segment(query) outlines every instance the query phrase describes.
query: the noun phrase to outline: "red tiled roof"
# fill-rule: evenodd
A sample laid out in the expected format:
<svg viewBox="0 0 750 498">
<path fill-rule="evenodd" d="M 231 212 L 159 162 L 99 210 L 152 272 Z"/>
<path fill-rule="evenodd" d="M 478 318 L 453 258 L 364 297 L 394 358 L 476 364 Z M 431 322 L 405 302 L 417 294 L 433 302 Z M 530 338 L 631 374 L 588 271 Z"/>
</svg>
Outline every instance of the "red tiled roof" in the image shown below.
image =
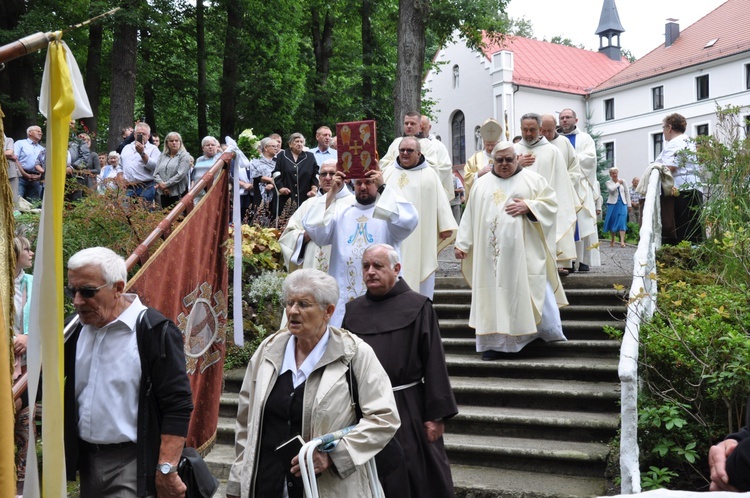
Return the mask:
<svg viewBox="0 0 750 498">
<path fill-rule="evenodd" d="M 588 94 L 593 88 L 628 66 L 628 61 L 624 58 L 619 61 L 612 60 L 602 53 L 522 37 L 508 36 L 503 44 L 492 44 L 485 40 L 487 47 L 482 51 L 490 61 L 492 54 L 502 50 L 508 50 L 514 53 L 514 62 L 513 83 L 517 85 L 583 95 Z"/>
<path fill-rule="evenodd" d="M 747 34 L 750 30 L 750 3 L 746 0 L 729 0 L 681 32 L 679 36 L 670 47 L 660 46 L 641 58 L 619 73 L 597 86 L 594 91 L 605 90 L 674 71 L 683 68 L 700 64 L 750 50 L 750 38 Z M 712 47 L 704 48 L 712 39 L 718 39 Z"/>
</svg>

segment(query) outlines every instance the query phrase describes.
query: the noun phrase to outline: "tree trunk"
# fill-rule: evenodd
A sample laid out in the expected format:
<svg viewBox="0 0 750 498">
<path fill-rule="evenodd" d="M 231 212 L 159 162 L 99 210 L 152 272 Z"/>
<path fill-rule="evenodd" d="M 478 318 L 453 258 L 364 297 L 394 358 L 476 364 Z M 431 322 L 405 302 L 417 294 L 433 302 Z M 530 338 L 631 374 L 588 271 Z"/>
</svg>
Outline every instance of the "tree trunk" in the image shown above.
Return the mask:
<svg viewBox="0 0 750 498">
<path fill-rule="evenodd" d="M 421 103 L 421 90 L 425 52 L 425 25 L 429 8 L 427 0 L 399 0 L 398 49 L 397 72 L 394 93 L 394 121 L 395 135 L 399 137 L 402 133 L 404 113 L 411 111 L 420 111 Z"/>
<path fill-rule="evenodd" d="M 136 82 L 136 57 L 138 26 L 135 22 L 123 15 L 115 24 L 112 52 L 112 58 L 110 112 L 110 118 L 108 140 L 108 150 L 115 150 L 121 140 L 121 128 L 128 126 L 132 126 L 134 122 L 134 113 Z M 138 8 L 132 2 L 130 8 Z"/>
<path fill-rule="evenodd" d="M 368 117 L 372 116 L 373 108 L 373 93 L 374 93 L 372 76 L 374 57 L 377 50 L 375 38 L 373 33 L 370 19 L 373 11 L 373 0 L 362 0 L 361 9 L 362 54 L 362 91 L 361 95 L 362 99 L 362 107 L 364 111 L 364 116 Z"/>
<path fill-rule="evenodd" d="M 315 130 L 327 119 L 328 115 L 330 99 L 330 95 L 326 88 L 330 67 L 330 61 L 333 54 L 333 50 L 332 33 L 334 25 L 333 17 L 329 9 L 326 9 L 322 30 L 320 24 L 320 12 L 316 6 L 311 9 L 312 20 L 311 27 L 312 42 L 316 65 L 316 73 L 313 80 L 314 112 L 313 121 Z"/>
<path fill-rule="evenodd" d="M 101 84 L 101 73 L 100 68 L 102 52 L 103 26 L 101 22 L 89 25 L 89 34 L 88 53 L 86 66 L 85 83 L 86 92 L 89 100 L 93 116 L 82 119 L 90 132 L 98 134 L 98 118 L 100 102 Z"/>
<path fill-rule="evenodd" d="M 158 133 L 158 128 L 156 118 L 155 110 L 156 93 L 154 89 L 154 71 L 153 69 L 145 71 L 149 75 L 147 79 L 142 78 L 141 82 L 143 90 L 144 110 L 143 115 L 137 118 L 146 122 L 150 127 L 152 133 Z M 151 40 L 150 42 L 151 33 L 147 26 L 147 20 L 144 20 L 140 30 L 141 38 L 141 47 L 140 51 L 143 63 L 146 68 L 153 68 L 152 63 Z"/>
<path fill-rule="evenodd" d="M 25 56 L 7 63 L 5 69 L 0 72 L 0 92 L 7 96 L 9 104 L 3 110 L 6 115 L 4 119 L 4 129 L 6 135 L 16 140 L 26 138 L 26 128 L 31 125 L 42 124 L 37 122 L 38 104 L 37 100 L 39 86 L 35 80 L 34 68 L 44 64 L 43 55 L 37 53 Z M 3 0 L 0 4 L 0 29 L 10 31 L 17 27 L 21 19 L 33 5 L 31 1 L 27 7 L 25 0 Z M 22 37 L 33 33 L 21 33 Z M 6 40 L 8 43 L 15 40 Z"/>
<path fill-rule="evenodd" d="M 198 83 L 197 103 L 198 133 L 199 139 L 208 135 L 208 128 L 206 110 L 207 103 L 206 58 L 205 33 L 205 16 L 203 0 L 196 0 L 196 23 L 197 55 Z"/>
<path fill-rule="evenodd" d="M 220 127 L 221 142 L 225 136 L 235 134 L 236 119 L 235 112 L 235 103 L 237 90 L 238 70 L 240 47 L 239 39 L 242 33 L 244 11 L 243 2 L 232 0 L 226 0 L 227 24 L 223 65 L 223 73 L 221 81 L 221 91 L 220 104 L 221 108 Z"/>
</svg>

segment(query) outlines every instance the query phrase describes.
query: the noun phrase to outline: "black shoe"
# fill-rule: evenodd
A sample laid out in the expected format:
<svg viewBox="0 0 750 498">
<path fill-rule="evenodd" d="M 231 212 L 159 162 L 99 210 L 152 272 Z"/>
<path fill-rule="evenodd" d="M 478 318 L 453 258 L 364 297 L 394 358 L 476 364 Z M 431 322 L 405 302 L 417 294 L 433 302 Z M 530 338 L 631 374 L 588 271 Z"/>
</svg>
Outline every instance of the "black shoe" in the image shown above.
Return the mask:
<svg viewBox="0 0 750 498">
<path fill-rule="evenodd" d="M 482 360 L 485 361 L 491 361 L 500 359 L 504 357 L 502 352 L 500 352 L 492 350 L 489 350 L 482 353 Z"/>
<path fill-rule="evenodd" d="M 571 267 L 569 268 L 568 269 L 569 273 L 574 273 L 576 270 L 576 265 L 575 263 L 571 263 Z"/>
<path fill-rule="evenodd" d="M 590 269 L 588 265 L 581 263 L 579 263 L 578 267 L 578 271 L 581 272 L 586 272 L 590 271 Z"/>
</svg>

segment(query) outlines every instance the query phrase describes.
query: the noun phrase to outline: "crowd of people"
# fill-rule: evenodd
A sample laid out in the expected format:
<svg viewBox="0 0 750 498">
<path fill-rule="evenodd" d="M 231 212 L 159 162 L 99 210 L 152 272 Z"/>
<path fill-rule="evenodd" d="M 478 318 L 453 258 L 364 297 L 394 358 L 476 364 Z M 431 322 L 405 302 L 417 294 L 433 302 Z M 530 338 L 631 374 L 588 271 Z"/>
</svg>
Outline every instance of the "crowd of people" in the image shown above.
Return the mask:
<svg viewBox="0 0 750 498">
<path fill-rule="evenodd" d="M 260 156 L 237 170 L 243 218 L 253 205 L 291 213 L 279 241 L 289 274 L 283 285 L 284 325 L 259 346 L 248 367 L 240 394 L 236 425 L 236 456 L 227 485 L 227 497 L 303 496 L 298 457 L 282 457 L 278 449 L 299 435 L 304 441 L 348 426 L 352 429 L 327 451 L 314 453 L 314 470 L 324 496 L 371 496 L 370 483 L 376 482 L 388 497 L 455 496 L 443 439 L 446 422 L 458 412 L 448 376 L 437 317 L 432 305 L 439 251 L 451 244 L 472 291 L 469 325 L 476 330 L 476 350 L 486 362 L 513 355 L 534 340 L 565 341 L 559 308 L 567 304 L 560 277 L 598 264 L 596 220 L 603 204 L 596 175 L 596 151 L 592 137 L 577 128 L 575 112 L 565 109 L 558 122 L 553 115 L 525 114 L 520 121 L 522 135 L 516 143 L 503 140 L 503 127 L 491 117 L 479 128 L 484 147 L 467 161 L 463 181 L 456 181 L 446 147 L 430 133 L 430 120 L 414 111 L 404 115 L 404 136 L 395 139 L 378 166 L 353 179 L 337 168 L 337 153 L 330 128 L 323 126 L 316 131 L 317 147 L 308 150 L 303 135 L 292 133 L 284 149 L 279 135 L 259 140 Z M 122 489 L 134 496 L 181 496 L 185 487 L 174 473 L 193 408 L 180 333 L 172 323 L 125 291 L 124 259 L 106 248 L 87 248 L 69 259 L 67 290 L 81 322 L 66 344 L 65 418 L 66 466 L 70 478 L 80 475 L 82 496 L 114 496 Z M 177 132 L 167 133 L 163 144 L 146 123 L 138 122 L 132 130 L 124 130 L 122 146 L 94 161 L 86 135 L 70 149 L 68 171 L 71 181 L 102 189 L 112 180 L 127 188 L 128 194 L 168 208 L 208 171 L 222 151 L 219 141 L 209 136 L 200 141 L 203 155 L 193 160 Z M 6 145 L 6 156 L 18 165 L 18 195 L 32 199 L 41 192 L 45 164 L 40 127 L 29 127 L 27 139 Z M 18 372 L 22 371 L 31 277 L 24 274 L 34 256 L 27 239 L 16 240 L 16 334 L 14 345 Z M 624 244 L 624 226 L 633 200 L 616 167 L 609 170 L 606 228 Z M 737 485 L 731 476 L 736 444 L 726 443 L 711 453 L 717 463 L 717 486 Z M 376 457 L 379 476 L 368 475 L 364 464 Z M 686 176 L 684 163 L 674 163 L 674 178 Z M 463 214 L 455 215 L 462 196 L 467 200 Z M 693 207 L 700 197 L 692 192 L 685 201 Z M 678 132 L 680 123 L 667 118 L 664 123 Z M 98 185 L 84 171 L 98 171 Z M 19 409 L 19 424 L 29 425 Z M 733 438 L 744 442 L 747 430 Z"/>
</svg>

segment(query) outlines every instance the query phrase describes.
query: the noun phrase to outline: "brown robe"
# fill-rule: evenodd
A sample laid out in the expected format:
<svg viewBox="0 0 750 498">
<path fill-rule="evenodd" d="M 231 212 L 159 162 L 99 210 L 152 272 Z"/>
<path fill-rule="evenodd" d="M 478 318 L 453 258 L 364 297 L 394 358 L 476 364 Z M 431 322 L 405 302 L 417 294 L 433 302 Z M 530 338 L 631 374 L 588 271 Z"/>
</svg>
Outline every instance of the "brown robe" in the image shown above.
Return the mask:
<svg viewBox="0 0 750 498">
<path fill-rule="evenodd" d="M 423 421 L 445 420 L 457 414 L 458 410 L 449 380 L 437 317 L 428 298 L 411 290 L 404 280 L 400 279 L 386 295 L 377 297 L 368 293 L 346 304 L 346 312 L 342 327 L 356 334 L 373 348 L 394 387 L 400 386 L 424 379 L 419 385 L 394 392 L 402 424 L 395 437 L 403 447 L 406 461 L 406 472 L 395 471 L 381 480 L 386 497 L 455 497 L 451 473 L 442 437 L 433 443 L 426 441 Z"/>
</svg>

